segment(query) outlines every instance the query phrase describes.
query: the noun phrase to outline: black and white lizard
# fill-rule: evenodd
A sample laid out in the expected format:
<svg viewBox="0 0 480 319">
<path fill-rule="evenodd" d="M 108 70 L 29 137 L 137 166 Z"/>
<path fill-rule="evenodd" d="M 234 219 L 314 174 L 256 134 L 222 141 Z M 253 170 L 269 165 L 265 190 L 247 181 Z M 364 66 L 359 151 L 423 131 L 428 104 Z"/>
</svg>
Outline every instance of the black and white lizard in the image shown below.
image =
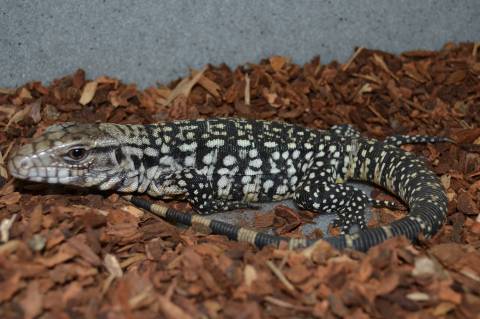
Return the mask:
<svg viewBox="0 0 480 319">
<path fill-rule="evenodd" d="M 288 241 L 291 248 L 308 246 L 315 241 L 303 239 L 293 239 L 261 233 L 207 218 L 200 215 L 229 210 L 252 207 L 253 202 L 279 201 L 291 197 L 300 208 L 317 212 L 336 213 L 335 225 L 342 227 L 342 235 L 323 239 L 339 249 L 348 248 L 366 250 L 390 237 L 402 235 L 414 241 L 421 233 L 428 238 L 435 234 L 446 220 L 447 198 L 437 176 L 426 168 L 422 160 L 398 147 L 407 143 L 450 142 L 448 138 L 421 136 L 396 136 L 380 141 L 364 138 L 349 125 L 334 126 L 329 130 L 315 130 L 279 122 L 236 119 L 210 119 L 206 120 L 188 120 L 149 125 L 88 124 L 66 123 L 51 126 L 39 137 L 19 148 L 9 157 L 8 166 L 10 174 L 19 179 L 41 182 L 67 184 L 128 193 L 143 193 L 162 198 L 180 197 L 188 201 L 199 214 L 185 214 L 163 206 L 157 205 L 136 196 L 129 196 L 130 201 L 138 206 L 154 212 L 168 220 L 188 225 L 199 224 L 207 227 L 213 233 L 226 235 L 231 239 L 250 242 L 258 247 Z M 368 205 L 394 207 L 391 202 L 372 200 L 362 191 L 344 182 L 354 180 L 371 182 L 397 195 L 409 208 L 409 215 L 386 226 L 366 229 L 364 213 Z M 349 230 L 355 223 L 362 229 L 350 235 Z"/>
</svg>

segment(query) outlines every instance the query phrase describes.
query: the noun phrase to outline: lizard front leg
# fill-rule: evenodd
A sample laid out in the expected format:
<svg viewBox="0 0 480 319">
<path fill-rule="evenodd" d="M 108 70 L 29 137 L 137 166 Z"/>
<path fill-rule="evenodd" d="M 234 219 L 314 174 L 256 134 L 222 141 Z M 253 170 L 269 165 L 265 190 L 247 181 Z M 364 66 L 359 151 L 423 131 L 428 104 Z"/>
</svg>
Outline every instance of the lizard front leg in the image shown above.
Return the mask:
<svg viewBox="0 0 480 319">
<path fill-rule="evenodd" d="M 152 182 L 148 193 L 153 196 L 166 197 L 178 197 L 185 198 L 192 206 L 195 211 L 203 215 L 237 209 L 258 208 L 246 202 L 234 201 L 230 201 L 223 199 L 216 198 L 215 194 L 217 193 L 212 182 L 208 177 L 197 170 L 193 169 L 186 169 L 167 175 L 163 176 L 157 180 Z"/>
</svg>

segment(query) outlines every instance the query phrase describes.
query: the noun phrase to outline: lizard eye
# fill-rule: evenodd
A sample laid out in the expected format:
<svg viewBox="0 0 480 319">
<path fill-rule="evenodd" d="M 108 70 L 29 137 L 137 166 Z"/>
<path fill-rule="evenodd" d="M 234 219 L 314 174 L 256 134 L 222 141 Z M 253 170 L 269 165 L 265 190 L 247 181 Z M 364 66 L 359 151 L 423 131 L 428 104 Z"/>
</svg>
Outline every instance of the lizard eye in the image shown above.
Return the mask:
<svg viewBox="0 0 480 319">
<path fill-rule="evenodd" d="M 87 150 L 84 148 L 74 148 L 70 150 L 69 150 L 67 154 L 68 157 L 73 160 L 77 161 L 81 160 L 85 158 L 87 154 Z"/>
</svg>

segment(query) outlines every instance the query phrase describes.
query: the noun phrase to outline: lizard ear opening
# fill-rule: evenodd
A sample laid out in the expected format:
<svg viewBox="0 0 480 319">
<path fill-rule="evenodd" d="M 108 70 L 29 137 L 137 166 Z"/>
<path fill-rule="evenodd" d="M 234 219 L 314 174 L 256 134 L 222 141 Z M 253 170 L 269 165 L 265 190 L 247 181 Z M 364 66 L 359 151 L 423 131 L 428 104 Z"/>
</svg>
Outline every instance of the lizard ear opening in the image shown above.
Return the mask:
<svg viewBox="0 0 480 319">
<path fill-rule="evenodd" d="M 121 164 L 121 163 L 125 157 L 125 156 L 119 146 L 118 148 L 116 148 L 114 153 L 116 162 L 118 163 L 116 164 Z"/>
</svg>

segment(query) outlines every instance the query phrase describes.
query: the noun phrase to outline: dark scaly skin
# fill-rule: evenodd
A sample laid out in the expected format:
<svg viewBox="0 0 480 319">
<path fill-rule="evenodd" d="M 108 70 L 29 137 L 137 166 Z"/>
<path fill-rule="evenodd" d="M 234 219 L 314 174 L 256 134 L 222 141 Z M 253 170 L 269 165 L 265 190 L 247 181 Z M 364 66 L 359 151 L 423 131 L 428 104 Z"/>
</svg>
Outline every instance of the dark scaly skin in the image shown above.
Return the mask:
<svg viewBox="0 0 480 319">
<path fill-rule="evenodd" d="M 8 163 L 10 173 L 17 178 L 50 183 L 56 183 L 115 190 L 128 193 L 136 192 L 164 198 L 179 197 L 189 201 L 198 213 L 205 214 L 234 209 L 252 207 L 251 203 L 282 200 L 291 197 L 300 208 L 321 212 L 333 212 L 337 215 L 335 225 L 342 227 L 343 235 L 324 239 L 338 249 L 349 248 L 365 250 L 393 236 L 404 235 L 414 241 L 421 232 L 427 237 L 434 235 L 445 221 L 447 200 L 445 193 L 436 175 L 427 169 L 421 160 L 396 146 L 408 143 L 445 142 L 450 140 L 440 137 L 408 136 L 389 137 L 385 142 L 363 138 L 349 125 L 336 126 L 327 131 L 313 130 L 283 123 L 236 119 L 212 119 L 205 120 L 178 121 L 153 125 L 82 124 L 67 123 L 51 127 L 40 137 L 13 153 Z M 366 229 L 364 212 L 368 205 L 392 207 L 392 203 L 372 200 L 360 190 L 344 183 L 349 180 L 371 181 L 399 196 L 409 207 L 410 215 L 385 227 Z M 254 232 L 197 216 L 183 215 L 151 204 L 137 197 L 131 197 L 131 201 L 144 208 L 162 211 L 161 215 L 167 219 L 188 224 L 199 223 L 209 227 L 214 233 L 220 233 L 237 240 L 245 240 L 260 247 L 269 244 L 275 244 L 288 239 Z M 313 242 L 295 239 L 289 242 L 291 247 L 307 246 Z M 358 224 L 362 230 L 349 236 L 350 226 Z"/>
</svg>

